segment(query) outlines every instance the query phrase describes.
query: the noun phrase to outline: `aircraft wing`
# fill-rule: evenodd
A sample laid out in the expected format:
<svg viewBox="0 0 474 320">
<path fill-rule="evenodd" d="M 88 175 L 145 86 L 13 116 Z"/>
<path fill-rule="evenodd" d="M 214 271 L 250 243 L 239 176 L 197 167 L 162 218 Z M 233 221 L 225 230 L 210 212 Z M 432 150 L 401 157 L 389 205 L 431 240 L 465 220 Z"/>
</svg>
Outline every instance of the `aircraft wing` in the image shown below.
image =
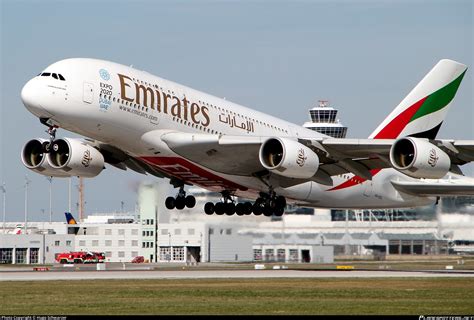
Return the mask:
<svg viewBox="0 0 474 320">
<path fill-rule="evenodd" d="M 98 141 L 89 139 L 86 139 L 87 141 L 101 152 L 104 157 L 105 162 L 119 169 L 124 170 L 130 169 L 138 173 L 143 174 L 150 174 L 160 178 L 166 177 L 171 179 L 172 178 L 165 173 L 157 170 L 143 161 L 130 155 L 118 148 L 112 145 Z"/>
<path fill-rule="evenodd" d="M 461 179 L 457 179 L 453 180 L 447 180 L 427 181 L 423 180 L 417 181 L 391 181 L 392 185 L 398 190 L 402 192 L 419 196 L 445 196 L 474 195 L 474 181 L 471 179 L 467 180 Z"/>
<path fill-rule="evenodd" d="M 261 144 L 269 138 L 257 136 L 238 136 L 183 133 L 184 132 L 169 132 L 160 134 L 160 139 L 166 143 L 168 147 L 179 155 L 210 169 L 221 173 L 246 176 L 259 174 L 265 170 L 259 160 L 259 151 Z M 321 165 L 313 180 L 327 185 L 331 184 L 330 177 L 336 175 L 347 173 L 352 173 L 368 180 L 372 179 L 372 170 L 387 168 L 391 167 L 389 156 L 390 148 L 396 139 L 339 139 L 323 138 L 300 138 L 299 142 L 310 148 L 318 154 Z M 431 142 L 439 147 L 449 155 L 453 164 L 451 170 L 456 173 L 462 173 L 457 166 L 474 160 L 474 140 L 432 140 Z M 146 142 L 151 143 L 158 136 L 152 134 L 143 136 Z"/>
<path fill-rule="evenodd" d="M 157 141 L 163 141 L 175 153 L 193 162 L 217 172 L 228 174 L 246 176 L 258 176 L 268 173 L 259 161 L 259 150 L 262 143 L 270 137 L 254 136 L 238 136 L 201 134 L 156 130 L 145 134 L 142 138 L 143 142 L 151 146 L 156 145 Z M 366 180 L 371 180 L 374 170 L 391 167 L 389 156 L 390 148 L 396 139 L 339 139 L 322 137 L 320 138 L 299 138 L 299 142 L 307 146 L 317 153 L 320 160 L 320 168 L 310 180 L 327 185 L 332 185 L 332 176 L 348 173 L 352 173 Z M 95 141 L 94 145 L 102 152 L 107 163 L 123 170 L 130 169 L 143 174 L 151 174 L 158 177 L 171 177 L 140 160 L 111 145 Z M 458 166 L 474 160 L 474 141 L 470 140 L 430 140 L 450 156 L 452 164 L 451 172 L 462 174 Z M 307 180 L 286 178 L 281 176 L 279 178 L 281 185 L 289 186 L 302 183 Z M 398 188 L 404 188 L 408 192 L 416 186 L 399 184 Z M 416 187 L 428 189 L 428 185 L 424 184 Z M 462 188 L 458 185 L 450 190 Z"/>
<path fill-rule="evenodd" d="M 350 164 L 359 163 L 365 166 L 369 171 L 373 169 L 381 169 L 391 167 L 389 155 L 392 144 L 397 140 L 395 139 L 336 139 L 332 138 L 326 139 L 302 139 L 301 140 L 318 148 L 325 151 L 325 157 L 322 162 L 329 164 L 329 169 L 325 170 L 331 175 L 344 173 L 334 167 L 342 167 L 355 174 L 367 179 L 363 174 L 367 175 L 369 173 L 360 166 L 359 170 L 354 170 Z M 451 163 L 450 171 L 461 175 L 462 173 L 458 166 L 474 161 L 474 140 L 430 140 L 430 142 L 438 147 L 445 152 L 450 157 Z M 362 175 L 354 171 L 363 170 Z M 321 165 L 323 171 L 325 165 Z"/>
<path fill-rule="evenodd" d="M 259 162 L 259 150 L 261 145 L 267 138 L 251 136 L 224 136 L 205 134 L 193 134 L 178 132 L 172 132 L 161 135 L 161 138 L 175 153 L 203 166 L 218 172 L 235 175 L 249 176 L 266 169 Z"/>
</svg>

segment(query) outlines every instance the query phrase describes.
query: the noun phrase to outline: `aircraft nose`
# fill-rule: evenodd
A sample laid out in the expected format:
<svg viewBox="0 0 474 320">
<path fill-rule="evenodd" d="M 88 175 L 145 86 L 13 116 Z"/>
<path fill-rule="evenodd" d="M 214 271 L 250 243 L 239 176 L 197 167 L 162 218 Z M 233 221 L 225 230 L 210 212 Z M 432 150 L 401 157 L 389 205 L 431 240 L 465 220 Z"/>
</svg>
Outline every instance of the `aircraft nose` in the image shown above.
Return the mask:
<svg viewBox="0 0 474 320">
<path fill-rule="evenodd" d="M 23 103 L 28 110 L 35 115 L 39 117 L 48 117 L 50 116 L 39 102 L 42 98 L 40 89 L 39 84 L 37 79 L 33 78 L 26 83 L 23 87 L 21 91 L 21 99 Z"/>
<path fill-rule="evenodd" d="M 30 109 L 36 107 L 37 109 L 37 105 L 35 102 L 35 98 L 34 100 L 35 94 L 34 95 L 35 88 L 34 79 L 31 79 L 24 85 L 21 91 L 21 97 L 22 101 L 26 108 Z"/>
</svg>

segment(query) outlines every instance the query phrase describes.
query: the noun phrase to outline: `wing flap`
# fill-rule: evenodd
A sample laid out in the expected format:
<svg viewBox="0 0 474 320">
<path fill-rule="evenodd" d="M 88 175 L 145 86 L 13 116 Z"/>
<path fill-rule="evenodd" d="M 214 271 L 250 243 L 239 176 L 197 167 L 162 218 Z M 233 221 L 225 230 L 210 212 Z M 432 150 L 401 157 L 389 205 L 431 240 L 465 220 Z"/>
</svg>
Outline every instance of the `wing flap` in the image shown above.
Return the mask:
<svg viewBox="0 0 474 320">
<path fill-rule="evenodd" d="M 265 170 L 258 158 L 259 150 L 263 137 L 229 136 L 224 136 L 205 134 L 194 134 L 178 132 L 171 132 L 162 135 L 161 138 L 168 146 L 172 150 L 179 155 L 185 158 L 217 172 L 236 175 L 250 175 L 260 171 Z"/>
</svg>

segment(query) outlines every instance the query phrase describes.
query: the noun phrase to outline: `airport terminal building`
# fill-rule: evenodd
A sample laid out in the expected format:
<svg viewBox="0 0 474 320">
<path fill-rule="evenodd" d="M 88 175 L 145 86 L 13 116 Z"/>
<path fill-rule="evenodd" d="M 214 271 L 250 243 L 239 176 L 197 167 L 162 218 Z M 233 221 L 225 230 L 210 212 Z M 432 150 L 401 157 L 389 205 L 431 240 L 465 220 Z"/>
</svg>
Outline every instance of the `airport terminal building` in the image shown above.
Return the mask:
<svg viewBox="0 0 474 320">
<path fill-rule="evenodd" d="M 148 262 L 193 264 L 203 262 L 275 262 L 328 263 L 338 259 L 358 258 L 379 260 L 396 258 L 407 255 L 420 256 L 445 255 L 458 252 L 465 254 L 472 252 L 474 215 L 465 214 L 452 220 L 464 219 L 462 224 L 449 222 L 451 220 L 430 221 L 403 219 L 386 219 L 379 216 L 368 217 L 361 213 L 345 213 L 346 220 L 342 221 L 337 211 L 325 210 L 299 210 L 289 208 L 283 218 L 277 219 L 261 216 L 208 216 L 196 209 L 170 211 L 163 207 L 163 197 L 172 193 L 164 183 L 146 183 L 139 187 L 139 212 L 128 214 L 122 213 L 90 215 L 77 225 L 68 225 L 64 222 L 29 222 L 27 234 L 10 234 L 19 223 L 7 223 L 5 234 L 0 233 L 0 263 L 16 264 L 31 263 L 53 263 L 56 253 L 75 251 L 90 251 L 105 252 L 106 262 L 128 262 L 140 255 Z M 202 208 L 205 201 L 214 201 L 208 191 L 194 189 L 197 201 L 196 208 Z"/>
</svg>

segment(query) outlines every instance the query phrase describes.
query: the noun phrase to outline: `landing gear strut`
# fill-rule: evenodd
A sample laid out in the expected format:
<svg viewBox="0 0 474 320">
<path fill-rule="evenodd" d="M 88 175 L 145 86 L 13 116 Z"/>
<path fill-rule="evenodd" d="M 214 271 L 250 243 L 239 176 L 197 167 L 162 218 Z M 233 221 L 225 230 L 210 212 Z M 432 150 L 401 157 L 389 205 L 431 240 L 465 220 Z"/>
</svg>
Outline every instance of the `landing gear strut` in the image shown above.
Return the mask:
<svg viewBox="0 0 474 320">
<path fill-rule="evenodd" d="M 55 141 L 56 136 L 56 132 L 58 128 L 58 126 L 48 124 L 48 119 L 44 118 L 41 118 L 40 121 L 43 124 L 49 127 L 48 128 L 46 131 L 48 133 L 49 137 L 49 141 L 47 141 L 43 142 L 42 146 L 43 150 L 45 153 L 49 153 L 53 144 L 54 139 Z"/>
<path fill-rule="evenodd" d="M 165 201 L 165 205 L 167 209 L 171 210 L 175 208 L 179 210 L 181 210 L 185 208 L 185 207 L 189 208 L 193 208 L 196 204 L 196 200 L 194 196 L 190 195 L 186 196 L 186 192 L 184 190 L 184 185 L 180 185 L 178 193 L 175 197 L 167 197 Z"/>
</svg>

